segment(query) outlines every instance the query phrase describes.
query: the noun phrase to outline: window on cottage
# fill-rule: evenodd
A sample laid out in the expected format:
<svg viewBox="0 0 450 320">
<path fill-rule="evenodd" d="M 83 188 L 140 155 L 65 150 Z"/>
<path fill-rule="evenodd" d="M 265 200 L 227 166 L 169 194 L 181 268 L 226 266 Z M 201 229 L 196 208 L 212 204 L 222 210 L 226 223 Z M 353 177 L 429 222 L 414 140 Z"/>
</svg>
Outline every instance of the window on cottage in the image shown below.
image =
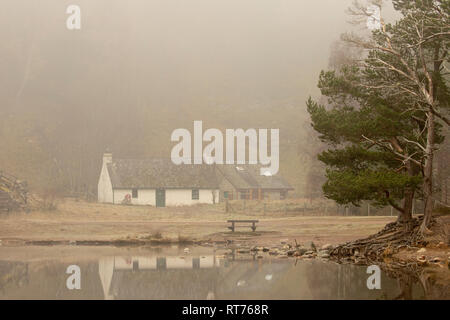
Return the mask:
<svg viewBox="0 0 450 320">
<path fill-rule="evenodd" d="M 132 198 L 138 198 L 138 189 L 132 189 Z"/>
<path fill-rule="evenodd" d="M 192 200 L 199 200 L 199 190 L 197 189 L 193 189 L 192 192 Z"/>
<path fill-rule="evenodd" d="M 229 192 L 228 191 L 224 191 L 223 196 L 224 194 L 224 199 L 228 199 L 229 197 Z"/>
</svg>

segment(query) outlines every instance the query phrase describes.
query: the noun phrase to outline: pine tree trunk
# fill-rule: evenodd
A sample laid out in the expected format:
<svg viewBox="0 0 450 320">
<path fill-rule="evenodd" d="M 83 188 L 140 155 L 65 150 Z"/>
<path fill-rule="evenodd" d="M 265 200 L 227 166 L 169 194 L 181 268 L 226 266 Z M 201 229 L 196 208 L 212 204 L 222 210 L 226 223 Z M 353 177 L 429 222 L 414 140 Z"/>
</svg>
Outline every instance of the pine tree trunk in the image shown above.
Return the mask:
<svg viewBox="0 0 450 320">
<path fill-rule="evenodd" d="M 434 116 L 431 110 L 427 114 L 427 134 L 426 155 L 424 171 L 424 177 L 423 190 L 425 207 L 424 210 L 424 218 L 420 229 L 422 233 L 429 233 L 428 227 L 431 220 L 433 208 L 433 165 L 434 143 L 434 130 L 435 132 Z"/>
<path fill-rule="evenodd" d="M 414 191 L 410 189 L 406 189 L 408 190 L 405 190 L 405 194 L 403 208 L 403 212 L 400 212 L 397 221 L 400 223 L 407 223 L 411 221 L 412 221 L 412 208 L 414 197 Z"/>
<path fill-rule="evenodd" d="M 403 224 L 407 224 L 412 221 L 412 210 L 414 198 L 414 193 L 415 193 L 413 189 L 407 188 L 405 191 L 403 206 L 403 211 L 400 212 L 398 217 L 397 222 Z M 406 165 L 406 170 L 409 175 L 412 176 L 414 175 L 414 171 L 412 162 L 407 160 Z"/>
</svg>

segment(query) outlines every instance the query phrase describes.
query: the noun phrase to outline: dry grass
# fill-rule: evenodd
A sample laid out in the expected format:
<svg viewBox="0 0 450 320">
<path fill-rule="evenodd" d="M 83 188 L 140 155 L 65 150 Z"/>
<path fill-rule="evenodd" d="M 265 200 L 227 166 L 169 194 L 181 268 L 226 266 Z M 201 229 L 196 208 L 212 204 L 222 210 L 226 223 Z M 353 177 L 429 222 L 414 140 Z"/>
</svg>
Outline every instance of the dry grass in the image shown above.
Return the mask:
<svg viewBox="0 0 450 320">
<path fill-rule="evenodd" d="M 7 215 L 0 215 L 0 239 L 55 240 L 108 240 L 138 238 L 205 239 L 222 239 L 227 237 L 226 220 L 231 219 L 259 219 L 257 232 L 261 232 L 259 236 L 251 238 L 260 243 L 278 242 L 281 238 L 295 238 L 300 241 L 313 240 L 319 243 L 327 242 L 334 243 L 355 239 L 377 232 L 387 223 L 393 221 L 393 217 L 378 217 L 300 216 L 295 213 L 287 213 L 283 210 L 275 211 L 266 210 L 265 214 L 257 210 L 253 211 L 251 206 L 258 206 L 262 204 L 252 200 L 246 203 L 247 208 L 246 212 L 225 212 L 224 204 L 216 205 L 202 205 L 187 207 L 158 208 L 143 206 L 126 206 L 92 203 L 67 198 L 59 203 L 57 211 L 36 211 L 28 213 L 14 213 Z M 285 202 L 272 202 L 272 206 L 282 206 Z"/>
</svg>

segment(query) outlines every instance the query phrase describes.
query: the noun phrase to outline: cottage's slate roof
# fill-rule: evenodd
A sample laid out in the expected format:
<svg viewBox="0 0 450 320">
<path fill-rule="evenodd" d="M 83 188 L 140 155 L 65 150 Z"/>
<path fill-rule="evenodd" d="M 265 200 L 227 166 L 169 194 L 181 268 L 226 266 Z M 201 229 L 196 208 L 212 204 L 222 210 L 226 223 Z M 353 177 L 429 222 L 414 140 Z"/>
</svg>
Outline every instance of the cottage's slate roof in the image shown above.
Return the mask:
<svg viewBox="0 0 450 320">
<path fill-rule="evenodd" d="M 292 186 L 279 175 L 267 176 L 260 174 L 261 165 L 184 165 L 186 164 L 176 165 L 169 159 L 114 159 L 113 162 L 107 165 L 109 175 L 114 189 L 128 189 L 132 188 L 149 189 L 163 188 L 170 189 L 179 189 L 183 188 L 190 189 L 218 189 L 219 185 L 216 170 L 220 171 L 225 178 L 237 189 L 252 189 L 293 190 Z"/>
<path fill-rule="evenodd" d="M 114 189 L 121 189 L 138 188 L 145 189 L 168 188 L 179 189 L 183 188 L 192 189 L 218 189 L 218 184 L 213 166 L 205 165 L 174 165 L 170 159 L 115 159 L 107 166 L 111 181 Z"/>
<path fill-rule="evenodd" d="M 218 165 L 217 167 L 226 179 L 237 189 L 258 189 L 285 190 L 293 190 L 293 187 L 285 180 L 279 175 L 268 176 L 260 174 L 261 165 Z"/>
</svg>

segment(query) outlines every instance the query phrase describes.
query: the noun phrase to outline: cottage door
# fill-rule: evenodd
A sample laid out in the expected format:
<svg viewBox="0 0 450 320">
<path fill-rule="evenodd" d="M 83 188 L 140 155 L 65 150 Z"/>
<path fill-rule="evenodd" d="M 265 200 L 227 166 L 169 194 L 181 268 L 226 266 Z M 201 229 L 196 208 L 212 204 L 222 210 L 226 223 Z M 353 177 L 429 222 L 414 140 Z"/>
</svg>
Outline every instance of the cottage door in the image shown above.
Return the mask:
<svg viewBox="0 0 450 320">
<path fill-rule="evenodd" d="M 156 207 L 165 207 L 165 189 L 157 189 L 156 192 Z"/>
</svg>

